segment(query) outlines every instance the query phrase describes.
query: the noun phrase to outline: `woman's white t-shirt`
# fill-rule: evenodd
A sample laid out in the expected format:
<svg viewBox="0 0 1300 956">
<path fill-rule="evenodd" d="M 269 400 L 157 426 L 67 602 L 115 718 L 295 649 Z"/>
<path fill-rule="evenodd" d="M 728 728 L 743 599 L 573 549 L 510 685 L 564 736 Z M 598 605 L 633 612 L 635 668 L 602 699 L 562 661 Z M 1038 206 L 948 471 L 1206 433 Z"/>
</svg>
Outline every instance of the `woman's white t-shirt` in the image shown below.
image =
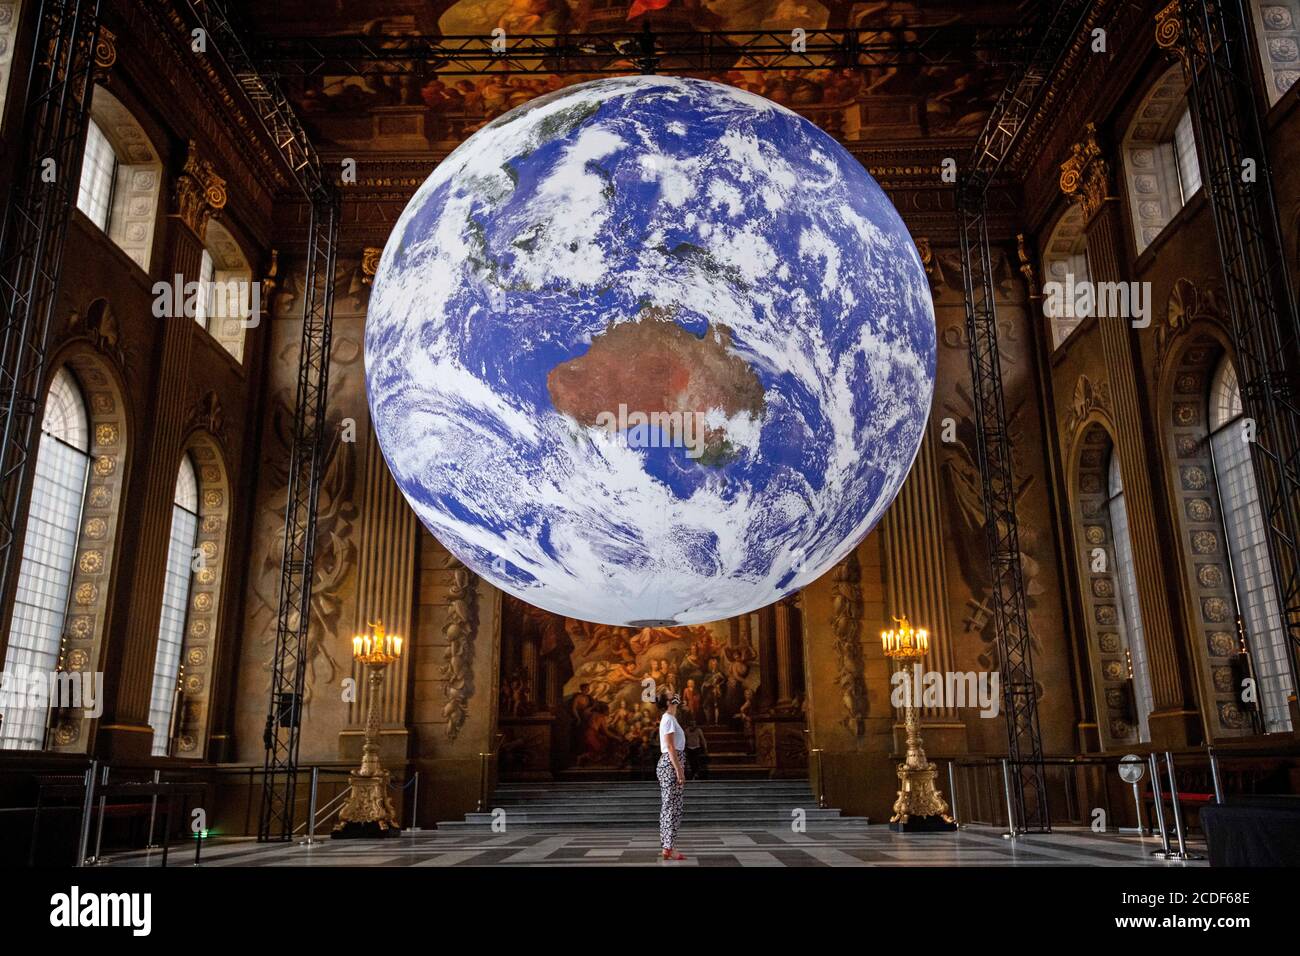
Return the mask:
<svg viewBox="0 0 1300 956">
<path fill-rule="evenodd" d="M 669 749 L 666 743 L 668 737 L 673 737 L 673 751 L 681 751 L 685 749 L 686 741 L 686 733 L 673 715 L 665 713 L 661 719 L 659 733 L 660 737 L 661 749 L 666 753 Z"/>
</svg>

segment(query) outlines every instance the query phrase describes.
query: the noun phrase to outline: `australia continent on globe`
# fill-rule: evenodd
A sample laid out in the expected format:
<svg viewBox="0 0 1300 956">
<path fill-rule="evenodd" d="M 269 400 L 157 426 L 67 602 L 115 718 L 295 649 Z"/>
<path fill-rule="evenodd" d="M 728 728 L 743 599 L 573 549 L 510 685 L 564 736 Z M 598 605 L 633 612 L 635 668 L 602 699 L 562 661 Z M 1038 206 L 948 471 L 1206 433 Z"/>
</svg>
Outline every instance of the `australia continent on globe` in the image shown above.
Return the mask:
<svg viewBox="0 0 1300 956">
<path fill-rule="evenodd" d="M 531 101 L 480 129 L 436 168 L 398 219 L 376 273 L 364 338 L 371 418 L 390 471 L 420 520 L 458 559 L 487 580 L 530 603 L 570 617 L 617 625 L 701 624 L 754 610 L 810 583 L 844 558 L 881 517 L 902 484 L 922 440 L 933 392 L 936 331 L 928 282 L 915 246 L 894 207 L 865 169 L 836 141 L 796 114 L 756 95 L 707 81 L 668 77 L 628 77 L 587 82 Z"/>
</svg>

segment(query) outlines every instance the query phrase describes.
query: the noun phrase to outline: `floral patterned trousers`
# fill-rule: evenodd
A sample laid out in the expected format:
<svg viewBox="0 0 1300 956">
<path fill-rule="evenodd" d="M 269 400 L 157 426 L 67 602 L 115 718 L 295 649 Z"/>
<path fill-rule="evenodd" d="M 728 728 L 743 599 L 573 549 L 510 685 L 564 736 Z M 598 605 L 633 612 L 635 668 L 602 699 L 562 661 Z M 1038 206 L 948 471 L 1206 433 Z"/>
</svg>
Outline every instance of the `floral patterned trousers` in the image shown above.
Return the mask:
<svg viewBox="0 0 1300 956">
<path fill-rule="evenodd" d="M 659 760 L 656 773 L 661 789 L 661 805 L 660 822 L 661 844 L 664 849 L 670 849 L 674 847 L 677 834 L 680 824 L 684 804 L 683 785 L 678 783 L 675 769 L 669 754 L 665 752 Z M 678 761 L 684 760 L 684 751 L 677 751 Z"/>
</svg>

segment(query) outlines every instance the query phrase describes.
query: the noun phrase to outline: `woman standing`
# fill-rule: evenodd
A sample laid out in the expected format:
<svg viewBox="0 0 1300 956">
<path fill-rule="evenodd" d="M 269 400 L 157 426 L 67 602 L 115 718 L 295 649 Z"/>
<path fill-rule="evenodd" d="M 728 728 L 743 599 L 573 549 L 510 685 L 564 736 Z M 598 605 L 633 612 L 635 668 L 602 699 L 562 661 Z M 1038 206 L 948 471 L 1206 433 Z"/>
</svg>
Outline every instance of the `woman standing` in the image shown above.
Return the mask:
<svg viewBox="0 0 1300 956">
<path fill-rule="evenodd" d="M 685 855 L 675 851 L 674 846 L 682 815 L 685 778 L 684 757 L 686 735 L 676 717 L 681 699 L 674 693 L 671 697 L 658 699 L 658 707 L 664 711 L 660 724 L 660 745 L 662 754 L 657 767 L 657 776 L 661 789 L 661 803 L 660 826 L 664 860 L 685 860 Z"/>
</svg>

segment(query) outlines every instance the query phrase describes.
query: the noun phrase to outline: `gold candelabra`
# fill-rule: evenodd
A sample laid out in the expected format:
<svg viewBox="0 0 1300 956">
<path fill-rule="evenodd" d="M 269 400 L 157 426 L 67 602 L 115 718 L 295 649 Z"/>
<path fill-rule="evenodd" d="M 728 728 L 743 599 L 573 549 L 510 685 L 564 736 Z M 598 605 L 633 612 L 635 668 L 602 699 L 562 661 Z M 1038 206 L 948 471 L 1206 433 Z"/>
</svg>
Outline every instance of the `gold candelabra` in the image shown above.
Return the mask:
<svg viewBox="0 0 1300 956">
<path fill-rule="evenodd" d="M 914 701 L 913 674 L 904 672 L 905 704 L 906 757 L 897 770 L 900 784 L 890 823 L 891 828 L 901 832 L 924 830 L 950 830 L 956 828 L 949 809 L 934 784 L 937 768 L 925 755 Z M 881 631 L 881 639 L 884 653 L 892 660 L 906 663 L 916 661 L 925 656 L 929 649 L 929 631 L 914 628 L 905 616 L 895 620 L 898 627 Z"/>
<path fill-rule="evenodd" d="M 335 838 L 398 836 L 401 832 L 389 793 L 390 773 L 382 768 L 380 757 L 380 725 L 378 704 L 386 668 L 401 658 L 403 639 L 399 636 L 386 633 L 381 619 L 368 625 L 374 633 L 356 635 L 353 639 L 353 657 L 366 668 L 368 688 L 367 716 L 360 769 L 350 772 L 350 794 L 331 835 Z"/>
</svg>

